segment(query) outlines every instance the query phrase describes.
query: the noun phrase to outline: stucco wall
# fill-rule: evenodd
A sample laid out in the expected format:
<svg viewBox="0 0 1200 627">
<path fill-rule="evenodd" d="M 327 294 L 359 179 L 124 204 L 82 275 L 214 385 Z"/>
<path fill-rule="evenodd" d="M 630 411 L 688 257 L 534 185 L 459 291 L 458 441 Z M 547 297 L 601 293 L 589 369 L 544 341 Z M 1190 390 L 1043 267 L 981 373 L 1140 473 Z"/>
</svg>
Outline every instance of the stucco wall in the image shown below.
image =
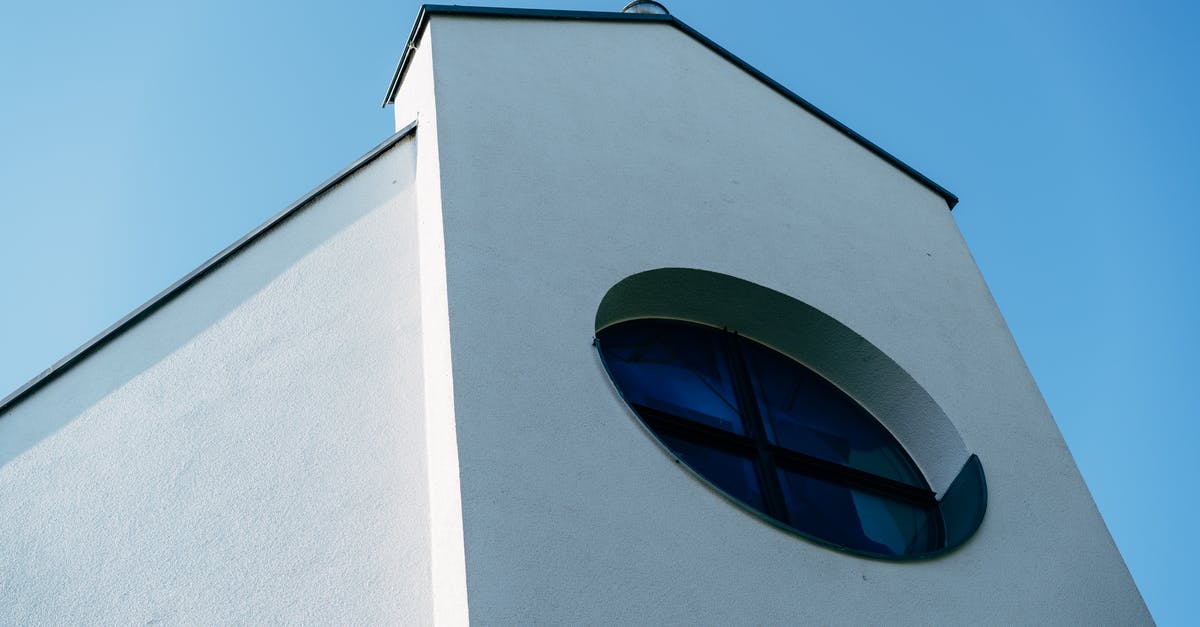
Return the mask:
<svg viewBox="0 0 1200 627">
<path fill-rule="evenodd" d="M 431 603 L 425 438 L 422 422 L 422 382 L 414 188 L 415 142 L 408 138 L 295 214 L 158 311 L 0 417 L 0 624 L 299 623 L 417 624 L 429 620 Z"/>
<path fill-rule="evenodd" d="M 470 614 L 479 623 L 567 623 L 1136 624 L 1150 621 L 1140 597 L 942 199 L 668 25 L 433 16 L 432 25 L 447 281 Z M 590 344 L 596 306 L 610 286 L 632 274 L 661 266 L 713 270 L 779 290 L 836 318 L 898 362 L 943 408 L 988 473 L 990 509 L 977 536 L 961 549 L 935 561 L 897 564 L 846 556 L 789 535 L 732 506 L 675 464 L 646 435 L 612 389 Z"/>
<path fill-rule="evenodd" d="M 419 130 L 417 139 L 416 190 L 419 201 L 417 209 L 417 233 L 419 249 L 424 386 L 424 403 L 429 479 L 433 618 L 438 624 L 451 625 L 466 624 L 468 619 L 457 442 L 453 393 L 454 379 L 452 370 L 446 280 L 446 253 L 444 244 L 437 114 L 432 64 L 433 35 L 427 32 L 418 42 L 408 74 L 398 94 L 394 111 L 397 130 L 416 123 Z"/>
</svg>

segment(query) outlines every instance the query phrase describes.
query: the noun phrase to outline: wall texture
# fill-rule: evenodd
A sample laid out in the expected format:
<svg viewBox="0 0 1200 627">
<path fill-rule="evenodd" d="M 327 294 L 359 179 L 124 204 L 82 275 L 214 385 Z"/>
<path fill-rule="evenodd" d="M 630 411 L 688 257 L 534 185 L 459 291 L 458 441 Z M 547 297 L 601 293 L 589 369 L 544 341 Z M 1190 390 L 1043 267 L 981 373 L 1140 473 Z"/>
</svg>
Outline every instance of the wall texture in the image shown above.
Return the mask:
<svg viewBox="0 0 1200 627">
<path fill-rule="evenodd" d="M 172 622 L 442 624 L 477 623 L 694 624 L 1148 623 L 1150 619 L 942 199 L 668 24 L 467 18 L 434 15 L 396 102 L 399 126 L 418 120 L 419 136 L 400 142 L 155 312 L 0 416 L 0 624 Z M 964 547 L 938 560 L 902 564 L 852 557 L 806 542 L 737 509 L 680 467 L 651 440 L 613 390 L 591 344 L 597 308 L 608 289 L 628 275 L 663 266 L 711 270 L 764 285 L 818 308 L 879 348 L 926 390 L 988 472 L 990 509 L 980 530 Z"/>
<path fill-rule="evenodd" d="M 1151 619 L 942 199 L 669 25 L 435 16 L 431 19 L 441 190 L 470 615 L 478 623 L 784 623 L 913 624 L 978 623 L 1139 624 Z M 631 274 L 658 267 L 700 268 L 739 277 L 788 294 L 839 320 L 895 360 L 936 400 L 988 472 L 990 505 L 983 527 L 965 547 L 935 561 L 900 564 L 846 556 L 789 535 L 732 506 L 674 463 L 645 433 L 614 392 L 590 344 L 597 305 L 610 286 Z"/>
<path fill-rule="evenodd" d="M 429 528 L 422 381 L 414 177 L 415 143 L 410 137 L 302 209 L 158 311 L 0 417 L 0 624 L 301 623 L 415 624 L 428 621 L 431 610 Z"/>
</svg>

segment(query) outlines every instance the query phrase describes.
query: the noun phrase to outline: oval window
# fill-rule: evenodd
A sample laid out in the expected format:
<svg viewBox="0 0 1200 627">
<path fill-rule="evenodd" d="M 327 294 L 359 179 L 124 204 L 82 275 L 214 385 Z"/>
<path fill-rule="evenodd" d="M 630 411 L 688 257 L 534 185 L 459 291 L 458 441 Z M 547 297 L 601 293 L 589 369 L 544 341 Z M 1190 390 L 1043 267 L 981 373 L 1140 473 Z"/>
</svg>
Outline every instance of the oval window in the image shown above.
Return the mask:
<svg viewBox="0 0 1200 627">
<path fill-rule="evenodd" d="M 883 425 L 843 391 L 797 361 L 736 333 L 676 320 L 640 319 L 610 325 L 597 333 L 597 345 L 607 371 L 622 396 L 646 426 L 675 457 L 737 503 L 802 536 L 860 554 L 894 559 L 931 556 L 959 545 L 971 535 L 980 522 L 984 505 L 981 469 L 974 455 L 939 502 L 915 463 Z"/>
</svg>

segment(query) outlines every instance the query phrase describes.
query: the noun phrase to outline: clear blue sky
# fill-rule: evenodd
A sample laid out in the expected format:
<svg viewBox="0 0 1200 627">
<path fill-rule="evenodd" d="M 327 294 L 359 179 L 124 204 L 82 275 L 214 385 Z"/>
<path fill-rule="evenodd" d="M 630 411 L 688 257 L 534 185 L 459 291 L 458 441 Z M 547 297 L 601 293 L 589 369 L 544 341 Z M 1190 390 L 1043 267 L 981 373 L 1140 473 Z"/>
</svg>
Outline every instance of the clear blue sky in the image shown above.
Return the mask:
<svg viewBox="0 0 1200 627">
<path fill-rule="evenodd" d="M 1200 470 L 1200 399 L 1190 367 L 1200 349 L 1200 251 L 1200 122 L 1200 4 L 1186 2 L 1028 1 L 996 3 L 930 2 L 723 2 L 668 0 L 674 14 L 962 197 L 955 216 L 1147 602 L 1160 624 L 1190 623 L 1200 512 L 1193 497 Z M 0 396 L 4 396 L 389 135 L 392 114 L 378 106 L 419 4 L 408 2 L 217 2 L 9 3 L 0 26 L 0 287 Z M 519 0 L 514 6 L 618 10 L 624 0 Z"/>
</svg>

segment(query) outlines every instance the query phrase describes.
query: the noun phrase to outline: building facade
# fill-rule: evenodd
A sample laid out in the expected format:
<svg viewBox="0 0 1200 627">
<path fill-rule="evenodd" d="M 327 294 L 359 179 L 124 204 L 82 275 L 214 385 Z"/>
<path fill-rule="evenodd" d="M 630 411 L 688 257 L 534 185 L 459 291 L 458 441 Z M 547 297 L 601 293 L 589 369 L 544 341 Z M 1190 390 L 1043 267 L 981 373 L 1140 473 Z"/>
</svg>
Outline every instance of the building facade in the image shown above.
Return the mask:
<svg viewBox="0 0 1200 627">
<path fill-rule="evenodd" d="M 422 10 L 386 98 L 396 116 L 396 136 L 0 404 L 0 622 L 270 622 L 442 624 L 1150 623 L 1146 608 L 951 216 L 954 196 L 668 15 L 428 7 Z M 846 552 L 756 514 L 655 435 L 607 370 L 592 340 L 616 323 L 646 318 L 686 321 L 737 332 L 809 368 L 863 406 L 911 458 L 932 495 L 944 499 L 970 459 L 986 474 L 986 514 L 956 546 L 923 559 L 892 560 Z"/>
</svg>

